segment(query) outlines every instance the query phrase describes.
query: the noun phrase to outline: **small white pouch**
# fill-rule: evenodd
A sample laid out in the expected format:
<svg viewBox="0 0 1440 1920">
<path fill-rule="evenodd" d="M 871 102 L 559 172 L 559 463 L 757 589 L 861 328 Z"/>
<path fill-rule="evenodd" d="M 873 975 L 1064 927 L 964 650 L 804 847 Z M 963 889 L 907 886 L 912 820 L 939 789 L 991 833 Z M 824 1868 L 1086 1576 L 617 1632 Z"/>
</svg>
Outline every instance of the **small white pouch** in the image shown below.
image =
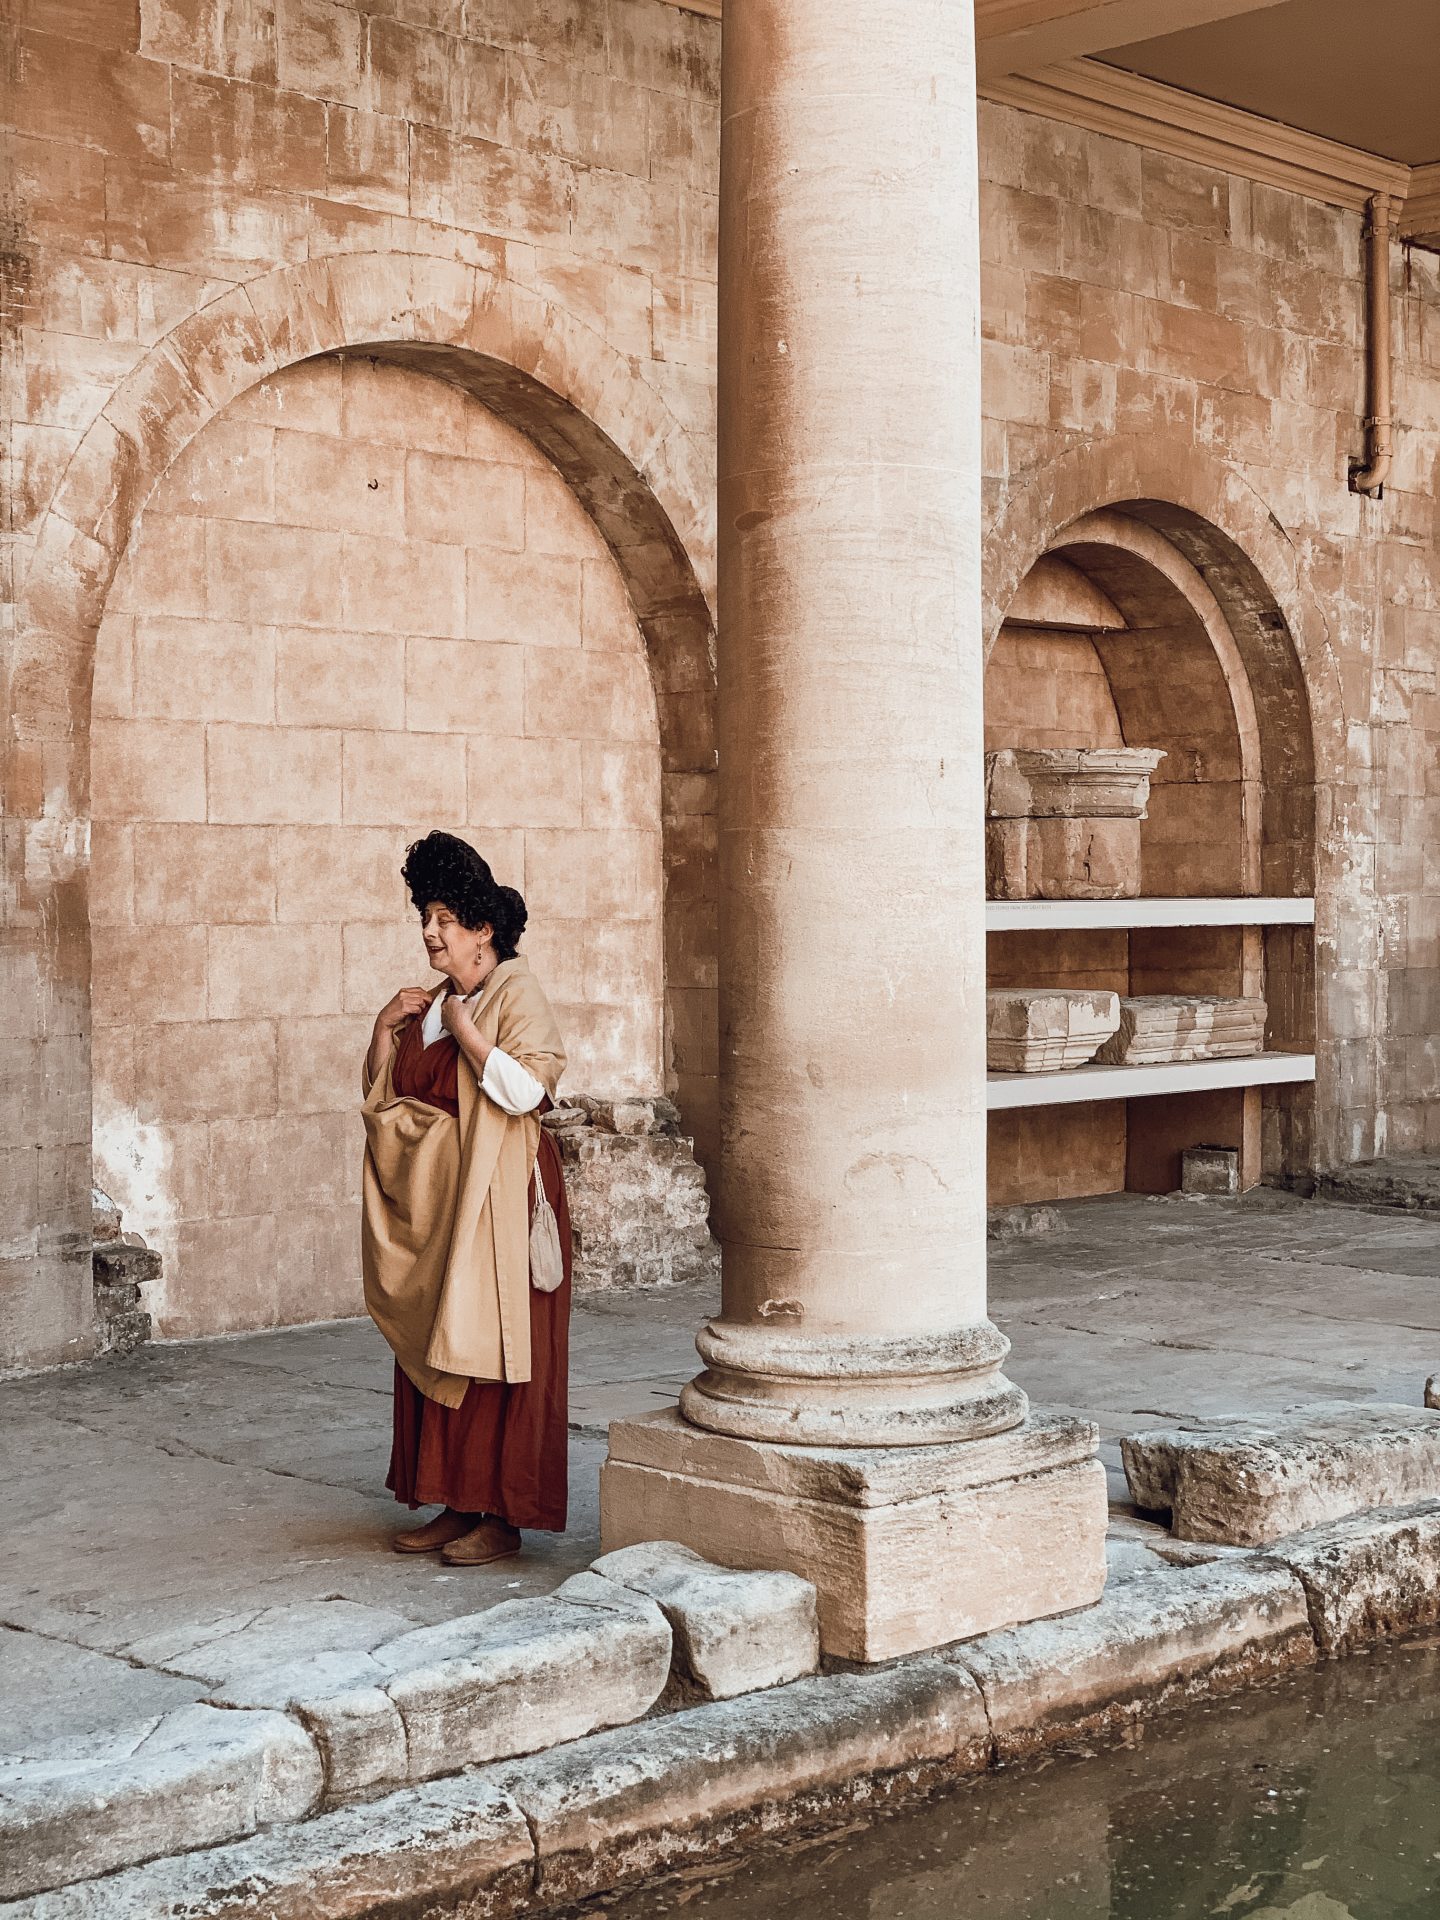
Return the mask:
<svg viewBox="0 0 1440 1920">
<path fill-rule="evenodd" d="M 563 1256 L 557 1217 L 549 1201 L 537 1163 L 535 1174 L 535 1201 L 530 1223 L 529 1244 L 530 1278 L 534 1288 L 544 1293 L 552 1293 L 560 1287 L 564 1278 Z"/>
</svg>

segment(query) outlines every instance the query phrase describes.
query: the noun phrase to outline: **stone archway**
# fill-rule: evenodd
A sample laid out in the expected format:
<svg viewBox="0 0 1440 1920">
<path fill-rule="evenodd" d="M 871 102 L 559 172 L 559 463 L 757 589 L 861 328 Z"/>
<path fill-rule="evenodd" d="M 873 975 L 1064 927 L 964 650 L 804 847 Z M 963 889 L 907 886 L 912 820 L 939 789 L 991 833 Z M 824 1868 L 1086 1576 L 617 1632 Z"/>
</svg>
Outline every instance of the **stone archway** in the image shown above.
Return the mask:
<svg viewBox="0 0 1440 1920">
<path fill-rule="evenodd" d="M 90 1335 L 88 1147 L 89 1108 L 88 732 L 94 641 L 111 582 L 144 502 L 179 452 L 229 402 L 270 373 L 337 350 L 380 355 L 466 390 L 531 439 L 568 481 L 604 538 L 629 592 L 648 653 L 660 724 L 665 879 L 666 1049 L 671 1084 L 702 1135 L 713 1104 L 715 1057 L 713 906 L 706 896 L 713 865 L 713 623 L 702 580 L 712 578 L 713 489 L 704 452 L 634 366 L 566 312 L 500 275 L 427 257 L 367 253 L 276 270 L 208 305 L 163 339 L 113 395 L 76 450 L 43 522 L 19 593 L 4 772 L 8 819 L 9 966 L 17 1004 L 34 1009 L 28 1072 L 37 1108 L 47 1108 L 32 1219 L 16 1220 L 11 1359 L 37 1363 L 85 1356 Z"/>
<path fill-rule="evenodd" d="M 1282 1160 L 1293 1174 L 1343 1158 L 1344 1112 L 1365 1069 L 1346 1040 L 1344 983 L 1333 978 L 1342 943 L 1363 948 L 1369 927 L 1379 942 L 1376 902 L 1357 893 L 1344 849 L 1327 839 L 1317 814 L 1317 790 L 1344 777 L 1345 705 L 1326 606 L 1307 578 L 1304 558 L 1252 483 L 1226 463 L 1195 450 L 1127 437 L 1076 447 L 1038 470 L 997 509 L 986 536 L 984 581 L 986 645 L 990 649 L 1019 586 L 1039 558 L 1084 542 L 1087 527 L 1170 578 L 1200 615 L 1208 602 L 1224 630 L 1216 652 L 1233 692 L 1242 676 L 1236 719 L 1243 744 L 1246 712 L 1254 714 L 1254 763 L 1263 794 L 1253 891 L 1315 892 L 1314 981 L 1303 967 L 1305 994 L 1313 992 L 1318 1076 L 1313 1101 L 1295 1100 Z M 1342 1094 L 1341 1055 L 1350 1090 Z"/>
</svg>

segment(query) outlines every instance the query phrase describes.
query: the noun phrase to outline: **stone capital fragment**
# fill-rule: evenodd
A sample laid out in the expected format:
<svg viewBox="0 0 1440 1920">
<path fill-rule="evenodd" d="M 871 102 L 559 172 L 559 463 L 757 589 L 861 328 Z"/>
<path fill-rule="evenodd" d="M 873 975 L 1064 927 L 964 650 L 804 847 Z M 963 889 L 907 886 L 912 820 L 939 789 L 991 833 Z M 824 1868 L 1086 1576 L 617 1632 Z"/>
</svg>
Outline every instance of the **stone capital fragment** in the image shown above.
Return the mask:
<svg viewBox="0 0 1440 1920">
<path fill-rule="evenodd" d="M 1164 754 L 1164 750 L 1125 748 L 1083 749 L 1032 749 L 1010 748 L 985 754 L 986 817 L 990 819 L 1071 819 L 1122 818 L 1138 820 L 1146 817 L 1150 779 Z"/>
</svg>

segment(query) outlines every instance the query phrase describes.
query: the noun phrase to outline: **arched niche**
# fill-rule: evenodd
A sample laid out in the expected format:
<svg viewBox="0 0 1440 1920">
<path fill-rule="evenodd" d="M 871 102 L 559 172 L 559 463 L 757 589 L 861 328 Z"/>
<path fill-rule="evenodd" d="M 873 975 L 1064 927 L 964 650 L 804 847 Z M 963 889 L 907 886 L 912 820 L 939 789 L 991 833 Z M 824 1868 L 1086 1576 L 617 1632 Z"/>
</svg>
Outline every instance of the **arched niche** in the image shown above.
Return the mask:
<svg viewBox="0 0 1440 1920">
<path fill-rule="evenodd" d="M 90 718 L 94 645 L 112 582 L 146 502 L 180 453 L 237 397 L 269 376 L 318 356 L 363 352 L 464 388 L 532 441 L 570 483 L 608 546 L 635 610 L 654 684 L 661 757 L 664 884 L 665 1040 L 669 1080 L 697 1137 L 713 1140 L 715 1071 L 713 621 L 706 589 L 713 576 L 713 463 L 707 448 L 638 367 L 562 306 L 504 275 L 425 255 L 357 252 L 275 269 L 208 302 L 161 339 L 117 388 L 80 440 L 32 542 L 17 597 L 3 772 L 8 827 L 6 964 L 26 986 L 21 1044 L 35 1085 L 54 1090 L 38 1188 L 46 1202 L 15 1216 L 14 1235 L 34 1246 L 12 1288 L 14 1340 L 0 1344 L 0 1357 L 21 1365 L 84 1358 L 93 1341 L 89 1260 L 90 945 Z"/>
<path fill-rule="evenodd" d="M 986 748 L 1141 746 L 1163 750 L 1141 831 L 1141 895 L 1148 897 L 1308 896 L 1315 886 L 1315 765 L 1304 676 L 1283 615 L 1242 555 L 1192 514 L 1151 501 L 1084 512 L 1053 536 L 1020 579 L 989 642 L 986 682 Z M 1309 1087 L 1190 1092 L 1134 1101 L 1023 1109 L 991 1116 L 992 1201 L 1003 1204 L 1123 1190 L 1168 1191 L 1176 1185 L 1184 1145 L 1230 1145 L 1240 1150 L 1243 1184 L 1302 1172 L 1309 1161 L 1313 1099 Z M 1125 993 L 1266 994 L 1267 1048 L 1309 1052 L 1315 1045 L 1313 950 L 1309 929 L 1237 927 L 998 933 L 988 943 L 991 986 L 1097 987 Z"/>
</svg>

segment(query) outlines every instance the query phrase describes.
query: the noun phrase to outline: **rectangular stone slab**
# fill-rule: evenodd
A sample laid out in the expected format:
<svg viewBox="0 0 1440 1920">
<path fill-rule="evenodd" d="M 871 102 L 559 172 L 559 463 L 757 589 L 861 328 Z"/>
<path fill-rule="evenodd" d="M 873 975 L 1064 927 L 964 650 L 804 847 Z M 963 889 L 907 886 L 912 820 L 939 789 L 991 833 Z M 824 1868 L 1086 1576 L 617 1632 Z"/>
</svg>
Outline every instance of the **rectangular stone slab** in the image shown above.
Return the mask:
<svg viewBox="0 0 1440 1920">
<path fill-rule="evenodd" d="M 1264 998 L 1202 995 L 1121 996 L 1118 1028 L 1098 1049 L 1096 1062 L 1108 1065 L 1170 1064 L 1201 1059 L 1244 1057 L 1263 1051 L 1267 1011 Z"/>
<path fill-rule="evenodd" d="M 1253 1547 L 1367 1508 L 1398 1507 L 1440 1496 L 1440 1412 L 1393 1404 L 1324 1403 L 1263 1419 L 1215 1421 L 1129 1436 L 1122 1441 L 1122 1456 L 1132 1498 L 1141 1509 L 1170 1511 L 1173 1534 L 1180 1539 Z"/>
<path fill-rule="evenodd" d="M 987 1069 L 993 1072 L 1044 1072 L 1079 1066 L 1091 1060 L 1100 1044 L 1115 1031 L 1119 1021 L 1119 996 L 1110 991 L 1010 989 L 987 992 Z"/>
<path fill-rule="evenodd" d="M 1151 776 L 1165 754 L 1163 750 L 1127 748 L 1078 749 L 1074 748 L 1008 749 L 985 754 L 986 816 L 991 819 L 1031 819 L 1042 818 L 1091 819 L 1108 817 L 1138 819 L 1145 818 Z"/>
<path fill-rule="evenodd" d="M 1127 818 L 990 819 L 985 823 L 986 895 L 994 900 L 1134 898 L 1141 891 L 1141 841 L 1139 820 Z"/>
</svg>

